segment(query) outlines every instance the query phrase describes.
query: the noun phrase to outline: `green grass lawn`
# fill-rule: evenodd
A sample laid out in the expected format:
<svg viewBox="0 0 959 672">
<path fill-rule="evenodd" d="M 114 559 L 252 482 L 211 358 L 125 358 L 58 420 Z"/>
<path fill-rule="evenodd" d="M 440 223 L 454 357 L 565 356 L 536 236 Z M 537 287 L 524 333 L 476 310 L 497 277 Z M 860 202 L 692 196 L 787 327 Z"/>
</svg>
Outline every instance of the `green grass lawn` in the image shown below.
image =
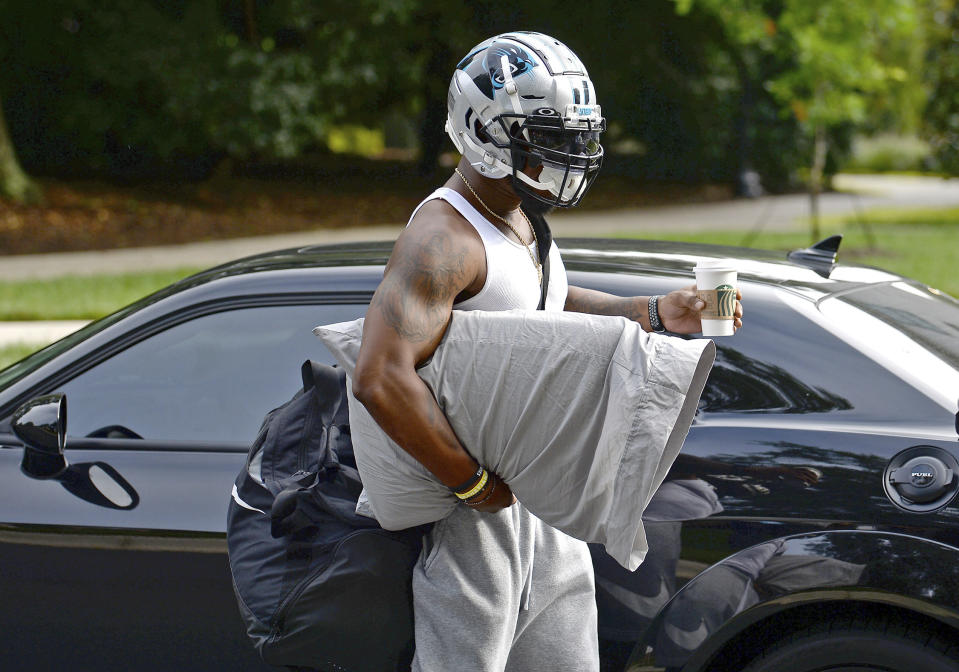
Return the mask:
<svg viewBox="0 0 959 672">
<path fill-rule="evenodd" d="M 0 370 L 25 357 L 41 347 L 28 344 L 16 344 L 7 346 L 0 346 Z"/>
<path fill-rule="evenodd" d="M 842 262 L 877 266 L 921 281 L 953 296 L 959 297 L 959 208 L 950 209 L 897 211 L 889 210 L 863 212 L 861 220 L 854 216 L 823 219 L 821 227 L 821 238 L 841 232 L 844 236 L 838 259 Z M 762 249 L 786 251 L 808 246 L 811 241 L 809 232 L 762 232 L 753 238 L 746 231 L 685 233 L 662 232 L 642 236 L 658 239 L 753 247 Z"/>
<path fill-rule="evenodd" d="M 917 279 L 959 298 L 959 208 L 949 209 L 897 211 L 889 210 L 865 212 L 862 217 L 824 218 L 821 237 L 838 233 L 845 235 L 839 254 L 840 261 L 878 266 Z M 38 281 L 0 282 L 0 321 L 74 319 L 97 319 L 191 273 L 195 270 L 182 268 L 168 271 L 114 275 L 81 276 Z M 642 237 L 750 247 L 785 251 L 807 246 L 811 241 L 807 232 L 763 232 L 753 237 L 742 231 L 726 232 L 672 233 L 647 234 Z M 28 344 L 0 348 L 0 369 L 36 349 Z"/>
<path fill-rule="evenodd" d="M 197 269 L 182 268 L 174 270 L 113 275 L 69 276 L 47 280 L 0 282 L 0 321 L 41 320 L 93 320 L 108 314 L 154 291 L 195 272 Z"/>
</svg>

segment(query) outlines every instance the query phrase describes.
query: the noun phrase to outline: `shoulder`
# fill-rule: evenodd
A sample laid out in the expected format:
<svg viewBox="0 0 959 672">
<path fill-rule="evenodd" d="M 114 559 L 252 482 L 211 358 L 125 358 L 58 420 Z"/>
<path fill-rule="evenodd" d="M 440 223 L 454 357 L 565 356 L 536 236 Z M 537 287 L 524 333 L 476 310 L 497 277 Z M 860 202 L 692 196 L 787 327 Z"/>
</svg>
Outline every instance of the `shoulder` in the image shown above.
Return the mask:
<svg viewBox="0 0 959 672">
<path fill-rule="evenodd" d="M 450 204 L 440 199 L 433 199 L 422 205 L 407 227 L 398 237 L 387 265 L 381 289 L 383 293 L 394 290 L 413 295 L 428 295 L 430 301 L 444 301 L 448 298 L 451 304 L 456 296 L 477 291 L 485 281 L 486 269 L 486 253 L 482 240 L 471 224 Z"/>
<path fill-rule="evenodd" d="M 428 267 L 435 263 L 442 264 L 452 258 L 468 265 L 485 264 L 485 248 L 480 235 L 464 216 L 447 201 L 438 198 L 425 202 L 397 239 L 391 259 L 391 265 L 401 257 L 413 257 Z"/>
<path fill-rule="evenodd" d="M 449 202 L 441 198 L 435 198 L 422 205 L 407 227 L 407 231 L 415 232 L 440 231 L 456 239 L 461 239 L 465 242 L 473 241 L 481 243 L 480 235 L 466 217 Z"/>
</svg>

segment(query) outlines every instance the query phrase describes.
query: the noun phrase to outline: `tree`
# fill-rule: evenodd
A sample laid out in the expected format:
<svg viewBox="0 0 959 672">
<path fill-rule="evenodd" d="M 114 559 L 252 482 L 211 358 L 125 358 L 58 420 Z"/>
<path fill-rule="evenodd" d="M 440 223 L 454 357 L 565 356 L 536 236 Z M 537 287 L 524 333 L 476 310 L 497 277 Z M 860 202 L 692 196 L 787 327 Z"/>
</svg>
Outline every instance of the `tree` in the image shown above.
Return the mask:
<svg viewBox="0 0 959 672">
<path fill-rule="evenodd" d="M 886 44 L 910 40 L 919 22 L 914 0 L 790 0 L 778 24 L 792 36 L 796 48 L 797 60 L 796 67 L 771 84 L 771 90 L 783 104 L 789 106 L 802 123 L 812 141 L 812 158 L 809 171 L 812 239 L 819 240 L 818 196 L 822 189 L 830 129 L 846 124 L 861 124 L 866 120 L 871 103 L 891 88 L 908 79 L 903 64 L 887 60 Z"/>
<path fill-rule="evenodd" d="M 425 102 L 421 89 L 433 29 L 445 37 L 449 32 L 442 21 L 419 22 L 418 8 L 429 3 L 412 0 L 329 0 L 321 4 L 311 0 L 166 2 L 159 0 L 51 0 L 41 3 L 8 3 L 0 23 L 1 76 L 7 89 L 12 136 L 24 138 L 24 163 L 49 172 L 103 172 L 130 178 L 159 172 L 193 178 L 222 157 L 249 160 L 289 159 L 322 147 L 330 127 L 336 124 L 375 125 L 392 108 L 414 116 Z M 439 104 L 445 109 L 445 90 Z"/>
<path fill-rule="evenodd" d="M 918 24 L 917 0 L 675 0 L 680 14 L 698 7 L 718 17 L 729 35 L 744 49 L 754 49 L 771 54 L 789 54 L 790 66 L 764 84 L 779 103 L 784 114 L 791 115 L 800 123 L 809 144 L 808 181 L 811 198 L 812 237 L 819 238 L 818 195 L 822 190 L 830 133 L 844 126 L 862 124 L 867 118 L 873 105 L 893 88 L 905 82 L 908 76 L 899 46 L 912 40 Z"/>
<path fill-rule="evenodd" d="M 0 100 L 0 196 L 5 196 L 17 202 L 31 202 L 39 200 L 41 193 L 38 187 L 21 168 L 8 132 L 2 108 L 2 100 Z"/>
<path fill-rule="evenodd" d="M 924 115 L 923 133 L 930 142 L 939 170 L 959 176 L 959 5 L 953 0 L 930 0 L 929 5 L 930 13 L 930 43 L 925 65 L 930 92 Z"/>
</svg>

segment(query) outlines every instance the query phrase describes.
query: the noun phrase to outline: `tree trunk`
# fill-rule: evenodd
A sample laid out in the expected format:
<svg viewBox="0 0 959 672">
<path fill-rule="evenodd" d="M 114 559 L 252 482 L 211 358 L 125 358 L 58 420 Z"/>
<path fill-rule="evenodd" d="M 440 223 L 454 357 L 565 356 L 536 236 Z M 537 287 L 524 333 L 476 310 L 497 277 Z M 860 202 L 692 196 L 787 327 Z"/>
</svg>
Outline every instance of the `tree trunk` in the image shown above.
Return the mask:
<svg viewBox="0 0 959 672">
<path fill-rule="evenodd" d="M 257 25 L 255 6 L 254 0 L 246 0 L 244 4 L 244 17 L 247 34 L 247 38 L 250 43 L 258 47 L 260 43 Z"/>
<path fill-rule="evenodd" d="M 755 118 L 754 112 L 756 104 L 756 79 L 752 72 L 756 69 L 746 60 L 753 61 L 752 55 L 743 49 L 741 54 L 734 50 L 730 50 L 739 78 L 741 93 L 734 122 L 735 153 L 737 161 L 735 177 L 736 195 L 750 198 L 756 198 L 764 194 L 759 174 L 755 170 L 753 164 L 754 147 L 753 143 Z"/>
<path fill-rule="evenodd" d="M 2 100 L 0 100 L 0 196 L 7 197 L 18 203 L 38 201 L 40 197 L 40 191 L 36 184 L 24 173 L 18 162 L 12 142 L 9 136 L 2 109 Z"/>
<path fill-rule="evenodd" d="M 822 190 L 823 178 L 828 146 L 825 128 L 821 126 L 817 126 L 814 132 L 814 145 L 813 160 L 810 172 L 810 219 L 812 243 L 818 242 L 821 238 L 819 212 L 819 196 Z"/>
</svg>

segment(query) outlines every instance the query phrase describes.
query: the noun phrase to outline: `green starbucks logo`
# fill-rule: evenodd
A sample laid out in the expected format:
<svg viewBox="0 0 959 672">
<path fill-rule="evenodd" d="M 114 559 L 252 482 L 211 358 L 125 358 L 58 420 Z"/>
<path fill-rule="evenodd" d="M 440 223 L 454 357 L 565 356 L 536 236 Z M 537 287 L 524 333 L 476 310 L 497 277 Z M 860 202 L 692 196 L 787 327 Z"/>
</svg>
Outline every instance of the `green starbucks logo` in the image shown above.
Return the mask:
<svg viewBox="0 0 959 672">
<path fill-rule="evenodd" d="M 716 287 L 717 301 L 717 305 L 716 310 L 720 318 L 730 318 L 734 315 L 736 300 L 736 289 L 732 286 L 727 284 L 723 284 Z"/>
</svg>

